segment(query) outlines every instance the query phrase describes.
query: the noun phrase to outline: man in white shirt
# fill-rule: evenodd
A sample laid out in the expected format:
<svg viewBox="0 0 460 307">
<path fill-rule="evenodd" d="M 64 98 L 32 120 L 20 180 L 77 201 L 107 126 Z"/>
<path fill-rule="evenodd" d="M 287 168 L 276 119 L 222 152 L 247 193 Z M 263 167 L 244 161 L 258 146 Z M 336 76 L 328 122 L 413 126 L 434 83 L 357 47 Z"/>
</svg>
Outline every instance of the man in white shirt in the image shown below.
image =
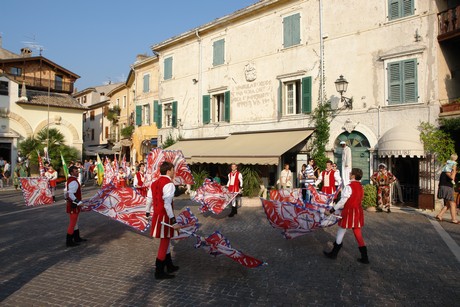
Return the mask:
<svg viewBox="0 0 460 307">
<path fill-rule="evenodd" d="M 340 144 L 342 148 L 342 170 L 341 172 L 343 184 L 345 187 L 350 181 L 350 174 L 352 167 L 352 161 L 351 148 L 347 145 L 345 141 L 341 141 Z"/>
</svg>

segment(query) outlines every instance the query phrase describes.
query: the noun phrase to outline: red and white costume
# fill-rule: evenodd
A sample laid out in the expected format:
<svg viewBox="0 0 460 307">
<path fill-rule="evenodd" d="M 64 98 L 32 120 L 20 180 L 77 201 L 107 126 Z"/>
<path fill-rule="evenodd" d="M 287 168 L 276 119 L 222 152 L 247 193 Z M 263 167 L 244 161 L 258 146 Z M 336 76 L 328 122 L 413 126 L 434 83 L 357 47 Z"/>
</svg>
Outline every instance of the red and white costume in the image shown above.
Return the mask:
<svg viewBox="0 0 460 307">
<path fill-rule="evenodd" d="M 71 235 L 78 227 L 77 223 L 78 221 L 78 216 L 81 210 L 79 206 L 72 208 L 72 202 L 77 199 L 77 200 L 81 201 L 82 197 L 81 190 L 81 186 L 79 182 L 77 177 L 70 176 L 67 180 L 66 185 L 65 195 L 66 203 L 66 211 L 69 215 L 70 220 L 69 225 L 67 230 L 67 234 Z"/>
<path fill-rule="evenodd" d="M 340 186 L 341 182 L 340 174 L 331 169 L 329 170 L 325 169 L 327 170 L 325 170 L 321 172 L 319 177 L 315 184 L 319 186 L 319 183 L 323 182 L 323 185 L 321 191 L 328 194 L 334 194 L 336 190 L 336 186 Z"/>
<path fill-rule="evenodd" d="M 139 171 L 135 173 L 135 174 L 133 182 L 133 185 L 137 191 L 141 196 L 147 197 L 147 191 L 148 187 L 145 187 L 144 184 L 144 173 L 143 173 Z"/>
<path fill-rule="evenodd" d="M 49 179 L 49 183 L 51 188 L 55 188 L 57 184 L 57 181 L 58 175 L 57 171 L 53 169 L 54 170 L 48 169 L 46 173 L 45 171 L 45 177 Z M 54 193 L 53 194 L 54 196 Z"/>
<path fill-rule="evenodd" d="M 146 212 L 150 212 L 153 205 L 153 212 L 151 230 L 151 236 L 157 238 L 171 238 L 174 234 L 174 229 L 170 227 L 162 225 L 161 222 L 164 222 L 170 225 L 170 219 L 174 218 L 173 205 L 173 199 L 175 191 L 175 187 L 170 177 L 162 174 L 158 179 L 152 183 L 147 195 Z"/>
<path fill-rule="evenodd" d="M 243 187 L 243 178 L 241 173 L 236 170 L 231 172 L 228 175 L 228 180 L 227 185 L 229 192 L 237 193 L 241 193 L 240 192 Z M 236 207 L 236 202 L 237 200 L 235 197 L 232 201 L 232 207 Z M 239 197 L 236 197 L 239 198 L 238 201 L 241 201 Z"/>
<path fill-rule="evenodd" d="M 335 211 L 343 208 L 341 215 L 342 219 L 338 222 L 338 226 L 345 228 L 361 228 L 364 224 L 364 215 L 362 205 L 362 201 L 364 193 L 362 185 L 359 181 L 352 180 L 349 185 L 344 188 L 342 192 L 342 196 L 340 200 L 334 207 Z"/>
</svg>

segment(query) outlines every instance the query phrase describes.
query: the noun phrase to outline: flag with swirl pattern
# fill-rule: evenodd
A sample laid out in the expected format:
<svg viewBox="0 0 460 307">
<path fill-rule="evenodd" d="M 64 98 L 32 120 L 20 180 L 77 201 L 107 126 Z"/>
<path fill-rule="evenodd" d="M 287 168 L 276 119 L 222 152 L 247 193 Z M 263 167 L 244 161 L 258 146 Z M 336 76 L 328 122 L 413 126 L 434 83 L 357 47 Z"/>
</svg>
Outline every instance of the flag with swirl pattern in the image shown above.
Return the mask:
<svg viewBox="0 0 460 307">
<path fill-rule="evenodd" d="M 318 229 L 331 226 L 338 222 L 339 215 L 325 215 L 325 210 L 332 208 L 332 201 L 337 196 L 338 190 L 335 194 L 327 195 L 320 194 L 313 187 L 314 191 L 312 191 L 313 195 L 311 203 L 303 203 L 301 199 L 290 199 L 291 195 L 287 197 L 290 201 L 261 199 L 262 205 L 270 225 L 275 228 L 282 230 L 283 236 L 287 239 L 292 239 Z M 340 215 L 340 212 L 335 213 Z"/>
<path fill-rule="evenodd" d="M 178 150 L 165 150 L 158 148 L 154 148 L 149 154 L 147 158 L 147 165 L 144 183 L 144 186 L 150 186 L 152 182 L 158 179 L 160 175 L 160 165 L 165 161 L 171 162 L 174 166 L 175 176 L 173 181 L 174 185 L 185 185 L 189 184 L 193 186 L 194 182 L 193 176 L 190 170 L 182 151 Z"/>
<path fill-rule="evenodd" d="M 234 198 L 239 194 L 237 193 L 233 193 L 229 191 L 227 187 L 220 184 L 209 179 L 206 179 L 200 187 L 196 189 L 195 193 L 191 193 L 191 199 L 201 204 L 200 209 L 201 212 L 204 213 L 209 211 L 217 215 L 223 211 L 227 205 L 231 203 Z"/>
<path fill-rule="evenodd" d="M 45 176 L 45 169 L 42 159 L 38 150 L 37 149 L 37 153 L 39 168 L 40 176 L 43 177 Z"/>
<path fill-rule="evenodd" d="M 205 237 L 201 236 L 196 233 L 198 226 L 198 220 L 191 212 L 189 208 L 186 208 L 176 219 L 177 223 L 181 225 L 180 233 L 181 234 L 170 239 L 175 240 L 180 240 L 191 236 L 197 239 L 196 240 L 195 248 L 203 248 L 210 254 L 214 256 L 224 255 L 244 266 L 250 268 L 254 268 L 267 263 L 245 254 L 240 251 L 233 248 L 230 243 L 219 231 L 215 231 L 212 235 Z"/>
<path fill-rule="evenodd" d="M 51 191 L 49 187 L 48 179 L 45 177 L 38 177 L 40 178 L 32 177 L 22 177 L 18 179 L 20 179 L 21 187 L 26 206 L 33 206 L 49 204 L 53 204 L 53 196 Z"/>
<path fill-rule="evenodd" d="M 141 232 L 144 232 L 148 228 L 149 222 L 145 215 L 146 198 L 138 194 L 131 187 L 117 188 L 112 184 L 107 184 L 94 196 L 88 200 L 83 202 L 84 204 L 82 208 L 85 212 L 91 210 L 99 213 L 131 227 Z"/>
<path fill-rule="evenodd" d="M 116 177 L 116 174 L 109 159 L 108 160 L 107 156 L 104 165 L 104 174 L 103 183 L 102 185 L 104 186 L 108 184 L 113 182 Z"/>
</svg>

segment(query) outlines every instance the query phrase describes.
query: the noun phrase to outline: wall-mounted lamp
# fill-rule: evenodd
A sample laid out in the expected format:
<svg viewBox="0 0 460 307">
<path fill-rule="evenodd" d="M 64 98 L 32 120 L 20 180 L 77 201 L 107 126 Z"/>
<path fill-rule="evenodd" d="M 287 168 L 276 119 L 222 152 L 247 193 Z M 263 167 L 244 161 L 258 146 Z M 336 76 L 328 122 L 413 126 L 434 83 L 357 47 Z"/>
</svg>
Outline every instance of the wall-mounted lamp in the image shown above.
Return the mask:
<svg viewBox="0 0 460 307">
<path fill-rule="evenodd" d="M 193 84 L 194 84 L 198 83 L 198 79 L 194 78 L 195 79 L 192 79 Z"/>
<path fill-rule="evenodd" d="M 335 82 L 336 89 L 339 94 L 340 92 L 341 98 L 341 102 L 345 103 L 344 104 L 344 108 L 348 109 L 352 109 L 352 104 L 353 100 L 352 98 L 348 98 L 344 96 L 343 97 L 343 93 L 347 91 L 348 83 L 348 81 L 342 76 L 344 75 L 340 75 L 340 76 Z"/>
</svg>

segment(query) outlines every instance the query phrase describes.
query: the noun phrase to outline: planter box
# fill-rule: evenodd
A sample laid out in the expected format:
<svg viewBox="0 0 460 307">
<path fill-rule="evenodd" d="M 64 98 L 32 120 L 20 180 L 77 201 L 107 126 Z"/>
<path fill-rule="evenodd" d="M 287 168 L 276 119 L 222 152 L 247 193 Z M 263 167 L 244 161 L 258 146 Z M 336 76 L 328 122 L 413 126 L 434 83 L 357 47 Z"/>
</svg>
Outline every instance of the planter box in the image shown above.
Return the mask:
<svg viewBox="0 0 460 307">
<path fill-rule="evenodd" d="M 460 103 L 451 103 L 449 104 L 441 105 L 441 113 L 457 111 L 460 111 Z"/>
<path fill-rule="evenodd" d="M 425 194 L 421 193 L 418 197 L 418 207 L 419 209 L 434 210 L 435 208 L 435 199 L 434 194 Z"/>
</svg>

